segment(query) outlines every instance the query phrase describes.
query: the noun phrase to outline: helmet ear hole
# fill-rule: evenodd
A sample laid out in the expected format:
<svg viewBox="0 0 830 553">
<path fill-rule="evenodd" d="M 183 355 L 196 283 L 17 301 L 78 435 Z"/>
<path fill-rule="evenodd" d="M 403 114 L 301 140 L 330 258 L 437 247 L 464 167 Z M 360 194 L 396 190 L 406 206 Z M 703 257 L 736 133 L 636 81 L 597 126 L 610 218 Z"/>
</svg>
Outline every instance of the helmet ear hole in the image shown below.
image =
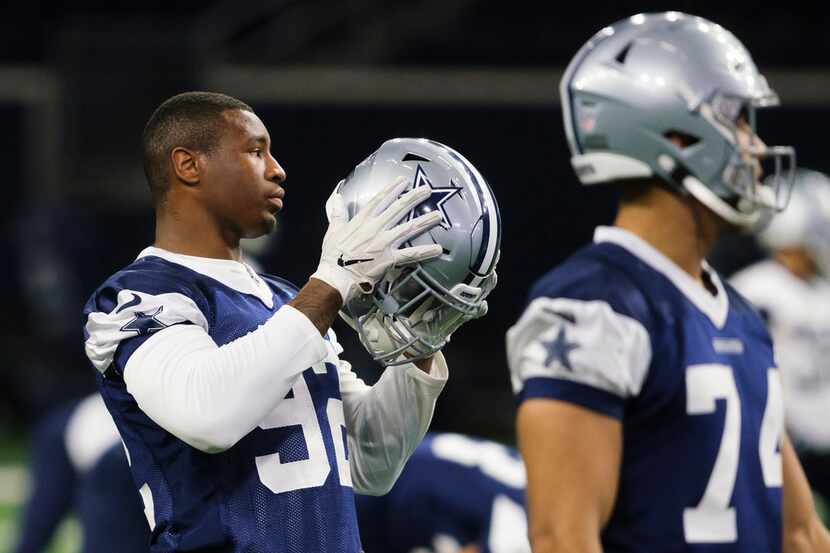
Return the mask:
<svg viewBox="0 0 830 553">
<path fill-rule="evenodd" d="M 630 50 L 632 46 L 633 42 L 629 42 L 617 55 L 614 59 L 621 65 L 625 64 L 626 59 Z"/>
<path fill-rule="evenodd" d="M 686 149 L 700 142 L 700 138 L 690 134 L 677 130 L 672 129 L 664 133 L 664 137 L 681 149 Z"/>
</svg>

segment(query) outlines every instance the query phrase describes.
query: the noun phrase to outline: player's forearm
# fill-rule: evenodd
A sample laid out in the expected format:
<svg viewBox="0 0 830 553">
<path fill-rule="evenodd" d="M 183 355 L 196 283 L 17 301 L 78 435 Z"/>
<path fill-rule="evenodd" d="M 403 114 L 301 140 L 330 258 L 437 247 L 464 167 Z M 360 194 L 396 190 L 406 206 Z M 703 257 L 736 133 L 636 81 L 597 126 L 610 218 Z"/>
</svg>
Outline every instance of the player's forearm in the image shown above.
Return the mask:
<svg viewBox="0 0 830 553">
<path fill-rule="evenodd" d="M 602 553 L 599 527 L 594 521 L 595 517 L 590 515 L 590 508 L 568 500 L 567 504 L 557 503 L 555 499 L 549 505 L 542 505 L 548 498 L 540 500 L 539 493 L 545 494 L 545 490 L 529 490 L 528 502 L 530 507 L 528 536 L 534 553 Z"/>
<path fill-rule="evenodd" d="M 124 376 L 128 391 L 133 395 L 142 411 L 163 428 L 187 443 L 203 451 L 218 452 L 229 448 L 258 425 L 287 394 L 299 374 L 310 366 L 323 360 L 327 353 L 324 341 L 306 317 L 290 307 L 284 307 L 258 329 L 221 347 L 217 346 L 203 330 L 191 325 L 174 326 L 156 334 L 136 350 L 125 367 Z"/>
<path fill-rule="evenodd" d="M 371 495 L 382 495 L 390 490 L 414 450 L 422 439 L 429 427 L 437 398 L 442 390 L 447 378 L 447 366 L 442 354 L 436 354 L 430 375 L 413 365 L 387 368 L 379 381 L 371 388 L 366 387 L 350 372 L 341 374 L 341 389 L 347 426 L 349 430 L 350 462 L 353 484 L 356 492 Z"/>
<path fill-rule="evenodd" d="M 305 315 L 317 329 L 324 336 L 332 324 L 342 304 L 342 299 L 339 292 L 328 284 L 315 278 L 310 278 L 308 282 L 288 304 Z"/>
</svg>

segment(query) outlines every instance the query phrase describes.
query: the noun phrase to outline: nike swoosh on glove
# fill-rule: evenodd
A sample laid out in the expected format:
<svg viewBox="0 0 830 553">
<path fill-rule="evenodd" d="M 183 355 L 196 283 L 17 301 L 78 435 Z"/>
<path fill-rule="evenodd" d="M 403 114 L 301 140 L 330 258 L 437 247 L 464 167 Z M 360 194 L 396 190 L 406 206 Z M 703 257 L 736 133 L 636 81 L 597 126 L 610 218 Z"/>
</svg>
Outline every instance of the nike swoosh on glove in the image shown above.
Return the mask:
<svg viewBox="0 0 830 553">
<path fill-rule="evenodd" d="M 417 263 L 439 256 L 442 252 L 441 246 L 436 244 L 399 248 L 403 244 L 437 225 L 442 219 L 440 212 L 432 212 L 398 224 L 410 211 L 429 197 L 430 187 L 418 187 L 400 195 L 411 184 L 403 176 L 388 185 L 371 199 L 352 219 L 348 220 L 345 202 L 337 186 L 325 205 L 329 226 L 323 241 L 320 263 L 312 277 L 320 280 L 337 289 L 345 303 L 358 294 L 372 294 L 375 285 L 391 267 Z"/>
</svg>

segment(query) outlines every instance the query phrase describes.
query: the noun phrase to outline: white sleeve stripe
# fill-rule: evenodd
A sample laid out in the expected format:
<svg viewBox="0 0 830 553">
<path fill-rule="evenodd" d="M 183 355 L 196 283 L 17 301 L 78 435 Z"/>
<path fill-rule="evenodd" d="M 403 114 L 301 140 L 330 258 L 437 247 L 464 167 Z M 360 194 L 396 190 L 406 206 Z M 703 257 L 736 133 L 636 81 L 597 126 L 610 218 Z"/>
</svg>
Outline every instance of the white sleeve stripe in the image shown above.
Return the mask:
<svg viewBox="0 0 830 553">
<path fill-rule="evenodd" d="M 643 324 L 631 317 L 615 312 L 607 302 L 598 300 L 586 301 L 563 298 L 538 298 L 530 304 L 521 318 L 507 333 L 507 352 L 514 392 L 519 393 L 527 379 L 537 377 L 557 378 L 589 385 L 624 398 L 638 395 L 648 372 L 652 353 L 649 335 Z"/>
<path fill-rule="evenodd" d="M 128 289 L 118 292 L 116 305 L 109 313 L 99 312 L 90 313 L 85 327 L 88 335 L 85 345 L 86 354 L 97 370 L 103 373 L 111 364 L 118 346 L 122 340 L 138 336 L 138 331 L 129 330 L 129 323 L 136 318 L 138 313 L 146 315 L 151 314 L 161 328 L 189 321 L 208 332 L 208 323 L 203 313 L 192 299 L 180 293 L 166 293 L 155 295 Z"/>
</svg>

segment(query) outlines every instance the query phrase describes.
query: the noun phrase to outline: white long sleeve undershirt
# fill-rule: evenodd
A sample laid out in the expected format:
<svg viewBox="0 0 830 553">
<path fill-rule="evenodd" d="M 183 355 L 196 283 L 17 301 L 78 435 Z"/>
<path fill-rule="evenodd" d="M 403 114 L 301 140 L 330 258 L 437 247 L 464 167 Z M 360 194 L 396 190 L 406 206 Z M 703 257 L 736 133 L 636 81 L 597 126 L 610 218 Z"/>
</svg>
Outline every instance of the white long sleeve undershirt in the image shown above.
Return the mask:
<svg viewBox="0 0 830 553">
<path fill-rule="evenodd" d="M 351 476 L 355 492 L 370 495 L 381 495 L 387 493 L 397 479 L 414 450 L 423 438 L 430 425 L 436 400 L 445 385 L 448 375 L 447 364 L 441 352 L 434 356 L 430 374 L 425 373 L 413 364 L 387 368 L 374 386 L 368 386 L 353 373 L 348 362 L 340 360 L 340 388 L 348 434 Z"/>
<path fill-rule="evenodd" d="M 355 492 L 380 496 L 389 490 L 429 427 L 437 398 L 447 379 L 448 369 L 442 354 L 435 354 L 430 375 L 411 364 L 388 368 L 374 386 L 368 386 L 354 374 L 348 362 L 339 359 L 340 347 L 332 331 L 327 342 L 303 314 L 289 306 L 284 306 L 270 319 L 256 330 L 223 346 L 217 346 L 204 329 L 196 325 L 175 325 L 154 334 L 131 355 L 124 369 L 124 379 L 128 390 L 142 410 L 161 427 L 195 448 L 211 453 L 227 450 L 261 423 L 287 395 L 296 379 L 305 369 L 323 361 L 337 364 L 349 447 L 349 465 Z"/>
<path fill-rule="evenodd" d="M 256 330 L 223 346 L 218 346 L 202 328 L 196 325 L 176 325 L 154 334 L 131 355 L 124 369 L 124 378 L 128 391 L 135 399 L 139 407 L 158 425 L 195 448 L 208 452 L 218 452 L 228 449 L 257 426 L 263 419 L 288 393 L 296 377 L 309 367 L 323 360 L 329 352 L 324 340 L 307 317 L 290 306 L 284 306 Z"/>
</svg>

